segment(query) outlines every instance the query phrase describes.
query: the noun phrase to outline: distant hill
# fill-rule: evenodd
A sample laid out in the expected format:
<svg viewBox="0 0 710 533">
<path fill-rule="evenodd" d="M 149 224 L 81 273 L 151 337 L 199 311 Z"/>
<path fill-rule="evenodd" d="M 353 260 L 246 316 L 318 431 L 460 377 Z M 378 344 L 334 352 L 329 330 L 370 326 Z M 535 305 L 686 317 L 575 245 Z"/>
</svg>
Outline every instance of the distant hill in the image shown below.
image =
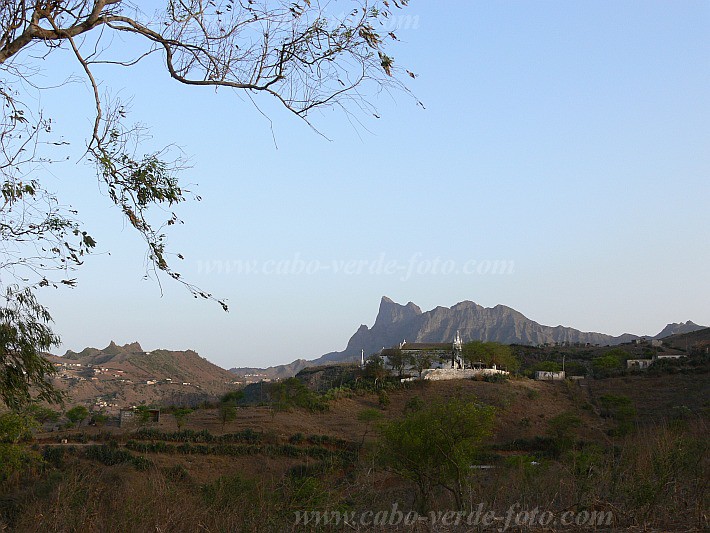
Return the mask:
<svg viewBox="0 0 710 533">
<path fill-rule="evenodd" d="M 64 356 L 51 356 L 47 357 L 59 368 L 57 384 L 67 392 L 74 401 L 88 402 L 100 397 L 120 406 L 144 401 L 148 403 L 188 403 L 214 397 L 224 393 L 231 387 L 234 377 L 232 373 L 215 365 L 191 350 L 182 351 L 162 350 L 144 351 L 138 342 L 120 346 L 112 341 L 105 349 L 86 348 L 80 352 L 67 351 Z"/>
<path fill-rule="evenodd" d="M 663 339 L 664 344 L 677 349 L 689 351 L 694 350 L 707 351 L 710 347 L 710 328 L 702 328 L 686 333 L 680 333 L 665 337 Z"/>
<path fill-rule="evenodd" d="M 234 378 L 228 371 L 212 363 L 192 350 L 180 351 L 162 350 L 144 351 L 138 342 L 119 346 L 112 341 L 105 349 L 87 348 L 78 353 L 67 351 L 63 357 L 64 359 L 95 366 L 104 366 L 123 370 L 136 380 L 161 380 L 169 378 L 174 381 L 199 383 L 205 385 L 212 382 L 222 382 Z"/>
<path fill-rule="evenodd" d="M 684 323 L 673 323 L 669 324 L 658 334 L 653 339 L 662 339 L 674 335 L 685 334 L 704 329 L 707 327 L 705 326 L 701 326 L 696 324 L 691 321 L 688 321 Z"/>
<path fill-rule="evenodd" d="M 412 301 L 405 305 L 398 304 L 385 296 L 381 300 L 377 317 L 372 328 L 362 324 L 352 337 L 343 351 L 329 353 L 310 361 L 300 359 L 288 365 L 277 366 L 266 369 L 250 369 L 232 368 L 232 372 L 242 375 L 246 373 L 258 374 L 270 378 L 292 376 L 303 368 L 339 362 L 358 361 L 363 350 L 366 356 L 377 352 L 384 347 L 390 347 L 404 340 L 411 342 L 447 342 L 453 339 L 458 330 L 465 342 L 475 340 L 494 341 L 506 344 L 520 344 L 535 345 L 549 343 L 576 343 L 597 345 L 615 345 L 629 342 L 640 337 L 629 333 L 616 336 L 593 332 L 585 332 L 559 325 L 554 327 L 542 325 L 528 318 L 518 311 L 503 305 L 487 308 L 470 301 L 463 301 L 449 308 L 440 307 L 424 312 Z M 703 328 L 690 322 L 683 324 L 670 324 L 661 332 L 681 330 L 685 328 Z"/>
</svg>

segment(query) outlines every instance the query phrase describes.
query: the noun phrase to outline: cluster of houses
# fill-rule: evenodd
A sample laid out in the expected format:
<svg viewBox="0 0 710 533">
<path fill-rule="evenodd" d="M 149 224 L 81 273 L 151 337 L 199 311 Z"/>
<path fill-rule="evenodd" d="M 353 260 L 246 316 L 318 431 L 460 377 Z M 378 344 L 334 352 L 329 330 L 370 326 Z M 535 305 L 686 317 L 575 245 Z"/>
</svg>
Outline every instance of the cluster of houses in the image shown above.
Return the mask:
<svg viewBox="0 0 710 533">
<path fill-rule="evenodd" d="M 657 361 L 668 360 L 674 360 L 686 357 L 686 354 L 656 354 L 650 359 L 627 359 L 627 368 L 641 370 L 649 368 L 653 363 Z"/>
<path fill-rule="evenodd" d="M 189 382 L 175 382 L 170 378 L 159 379 L 157 378 L 150 378 L 152 379 L 147 379 L 142 382 L 142 384 L 149 385 L 166 385 L 179 384 L 185 386 L 189 386 L 193 385 Z M 199 388 L 199 385 L 195 385 L 195 387 Z"/>
</svg>

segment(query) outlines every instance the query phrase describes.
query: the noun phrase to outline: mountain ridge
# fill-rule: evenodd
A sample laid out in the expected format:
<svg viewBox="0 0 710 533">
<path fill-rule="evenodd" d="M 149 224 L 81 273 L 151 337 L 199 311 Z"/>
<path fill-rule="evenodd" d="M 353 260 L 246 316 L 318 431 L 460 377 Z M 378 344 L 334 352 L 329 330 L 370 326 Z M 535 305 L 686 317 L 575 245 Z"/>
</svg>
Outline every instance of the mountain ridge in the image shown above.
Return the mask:
<svg viewBox="0 0 710 533">
<path fill-rule="evenodd" d="M 386 296 L 382 296 L 377 316 L 372 327 L 362 324 L 350 338 L 344 350 L 331 352 L 312 360 L 299 359 L 287 365 L 272 366 L 266 369 L 244 368 L 233 368 L 229 370 L 235 374 L 256 373 L 269 378 L 289 377 L 306 367 L 343 362 L 359 361 L 362 351 L 367 356 L 385 347 L 390 347 L 404 340 L 411 342 L 449 342 L 459 331 L 465 343 L 473 340 L 492 341 L 509 344 L 579 343 L 597 345 L 615 345 L 633 341 L 643 337 L 628 333 L 615 336 L 594 332 L 584 332 L 562 325 L 548 326 L 537 323 L 518 311 L 502 304 L 487 308 L 468 300 L 456 303 L 449 308 L 438 306 L 424 313 L 413 301 L 402 306 Z M 689 322 L 668 324 L 659 334 L 651 338 L 658 339 L 674 333 L 693 331 L 705 327 Z"/>
<path fill-rule="evenodd" d="M 111 398 L 111 402 L 121 406 L 143 401 L 149 403 L 193 403 L 218 396 L 228 391 L 233 384 L 234 374 L 212 363 L 193 350 L 176 351 L 160 349 L 145 351 L 137 341 L 121 346 L 112 341 L 103 349 L 88 347 L 77 353 L 68 349 L 64 356 L 52 355 L 46 356 L 57 368 L 58 372 L 54 379 L 58 387 L 66 392 L 76 401 L 90 402 L 99 398 Z"/>
</svg>

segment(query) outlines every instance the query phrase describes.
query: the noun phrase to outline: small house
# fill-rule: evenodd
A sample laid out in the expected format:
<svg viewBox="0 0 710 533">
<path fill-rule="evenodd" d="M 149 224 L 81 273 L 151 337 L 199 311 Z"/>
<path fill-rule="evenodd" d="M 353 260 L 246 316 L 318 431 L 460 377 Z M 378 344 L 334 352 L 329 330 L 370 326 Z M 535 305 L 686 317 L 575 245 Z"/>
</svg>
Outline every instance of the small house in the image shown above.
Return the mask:
<svg viewBox="0 0 710 533">
<path fill-rule="evenodd" d="M 560 381 L 565 379 L 565 371 L 535 371 L 535 380 L 552 381 Z"/>
</svg>

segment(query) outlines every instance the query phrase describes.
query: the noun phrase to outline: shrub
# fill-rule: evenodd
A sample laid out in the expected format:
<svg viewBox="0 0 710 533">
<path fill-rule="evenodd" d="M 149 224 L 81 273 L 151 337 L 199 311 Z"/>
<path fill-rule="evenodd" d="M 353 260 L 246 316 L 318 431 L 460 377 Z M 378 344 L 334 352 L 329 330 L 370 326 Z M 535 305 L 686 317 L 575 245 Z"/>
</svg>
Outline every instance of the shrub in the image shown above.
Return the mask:
<svg viewBox="0 0 710 533">
<path fill-rule="evenodd" d="M 410 411 L 414 412 L 419 411 L 424 408 L 424 402 L 419 396 L 415 396 L 408 401 L 405 405 L 405 412 Z"/>
<path fill-rule="evenodd" d="M 389 395 L 385 389 L 379 391 L 378 396 L 378 402 L 381 408 L 384 409 L 388 406 L 391 402 Z"/>
<path fill-rule="evenodd" d="M 166 467 L 162 470 L 166 478 L 172 481 L 184 481 L 189 479 L 189 473 L 185 467 L 181 464 L 176 464 L 170 467 Z"/>
<path fill-rule="evenodd" d="M 327 400 L 312 391 L 297 378 L 290 378 L 273 385 L 271 389 L 272 402 L 272 406 L 275 410 L 282 411 L 286 411 L 294 407 L 299 407 L 314 412 L 322 412 L 328 410 L 329 406 Z"/>
<path fill-rule="evenodd" d="M 111 466 L 132 461 L 133 457 L 129 451 L 123 449 L 119 449 L 104 445 L 93 445 L 85 447 L 85 455 L 87 458 L 95 460 L 107 466 Z"/>
<path fill-rule="evenodd" d="M 580 426 L 582 422 L 580 418 L 573 413 L 569 412 L 564 412 L 552 418 L 548 422 L 548 434 L 552 439 L 553 446 L 552 449 L 554 456 L 559 457 L 562 453 L 571 449 L 574 444 L 574 429 Z"/>
<path fill-rule="evenodd" d="M 62 446 L 45 446 L 42 452 L 42 456 L 45 462 L 57 468 L 61 468 L 64 464 L 65 450 Z"/>
<path fill-rule="evenodd" d="M 534 389 L 527 390 L 526 397 L 531 400 L 534 400 L 540 397 L 540 392 Z"/>
<path fill-rule="evenodd" d="M 27 449 L 23 446 L 14 444 L 0 443 L 0 482 L 4 482 L 13 477 L 18 477 L 38 469 L 42 464 L 42 457 L 37 453 Z"/>
<path fill-rule="evenodd" d="M 204 503 L 209 507 L 217 509 L 221 512 L 231 509 L 237 509 L 245 505 L 255 495 L 256 489 L 256 482 L 245 478 L 238 474 L 221 476 L 212 483 L 208 483 L 202 486 L 201 492 Z"/>
<path fill-rule="evenodd" d="M 608 394 L 600 397 L 599 401 L 601 408 L 601 415 L 612 418 L 617 422 L 616 428 L 612 429 L 610 433 L 615 436 L 622 436 L 631 432 L 634 427 L 634 422 L 636 415 L 636 410 L 631 401 L 628 397 Z"/>
<path fill-rule="evenodd" d="M 148 470 L 152 465 L 153 467 L 153 462 L 149 459 L 143 456 L 136 456 L 131 459 L 132 464 L 136 470 L 140 471 L 144 471 Z"/>
<path fill-rule="evenodd" d="M 299 444 L 303 442 L 304 440 L 304 435 L 300 432 L 293 435 L 289 438 L 289 442 L 293 444 Z"/>
</svg>

